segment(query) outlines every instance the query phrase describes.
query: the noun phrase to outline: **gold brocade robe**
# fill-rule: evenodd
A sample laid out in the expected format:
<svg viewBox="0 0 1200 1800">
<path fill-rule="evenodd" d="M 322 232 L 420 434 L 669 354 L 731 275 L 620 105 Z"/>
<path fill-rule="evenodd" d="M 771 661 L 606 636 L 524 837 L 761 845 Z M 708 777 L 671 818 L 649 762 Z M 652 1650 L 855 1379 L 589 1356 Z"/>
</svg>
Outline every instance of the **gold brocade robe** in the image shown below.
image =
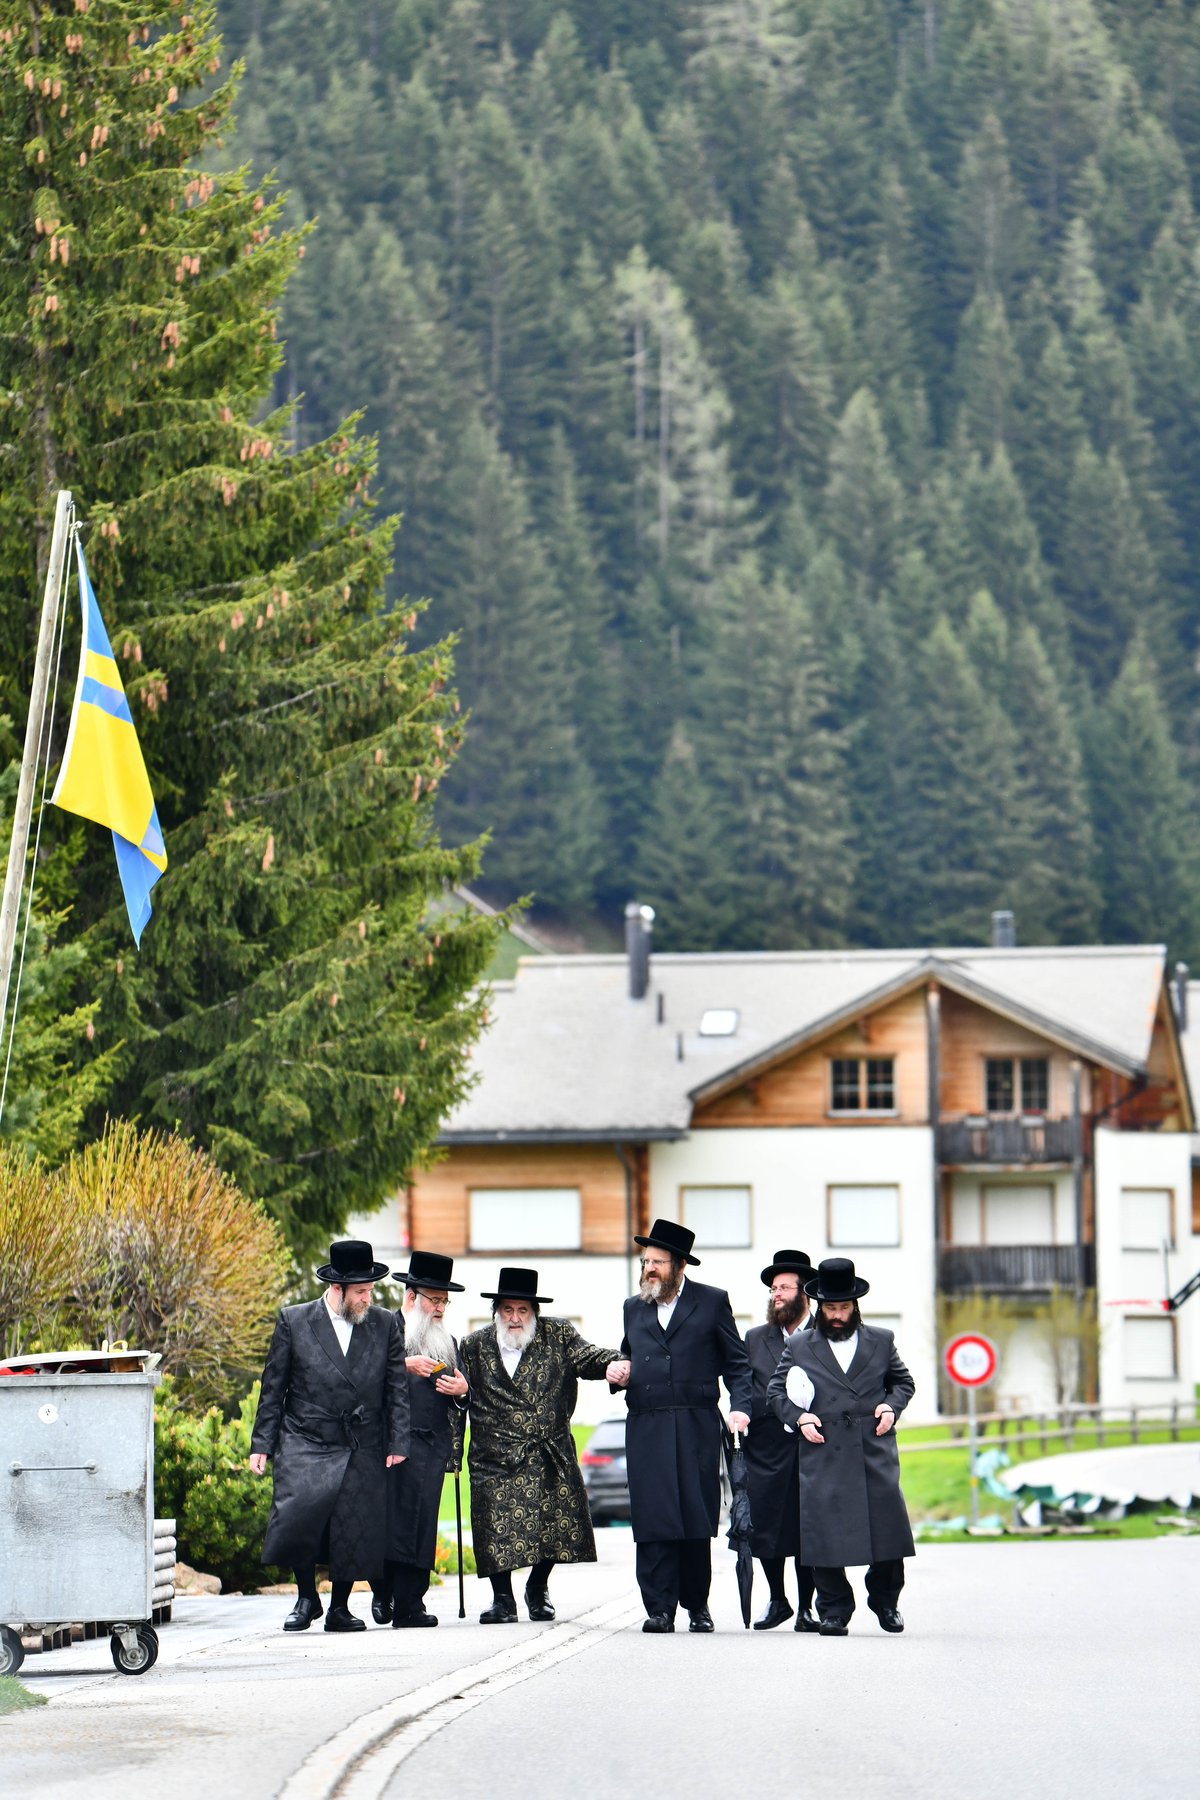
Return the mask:
<svg viewBox="0 0 1200 1800">
<path fill-rule="evenodd" d="M 471 1393 L 468 1459 L 471 1487 L 471 1527 L 477 1570 L 484 1576 L 547 1562 L 595 1561 L 595 1545 L 587 1500 L 571 1430 L 578 1379 L 602 1379 L 617 1350 L 589 1345 L 568 1320 L 543 1316 L 511 1379 L 501 1358 L 492 1324 L 465 1337 L 460 1350 Z"/>
</svg>

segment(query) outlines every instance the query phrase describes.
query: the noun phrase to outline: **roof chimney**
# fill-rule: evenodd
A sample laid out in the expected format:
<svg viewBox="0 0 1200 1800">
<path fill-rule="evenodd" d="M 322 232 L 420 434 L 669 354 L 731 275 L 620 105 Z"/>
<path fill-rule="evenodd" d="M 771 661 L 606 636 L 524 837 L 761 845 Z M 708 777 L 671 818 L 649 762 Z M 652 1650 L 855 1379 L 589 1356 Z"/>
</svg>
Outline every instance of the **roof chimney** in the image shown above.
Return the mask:
<svg viewBox="0 0 1200 1800">
<path fill-rule="evenodd" d="M 991 915 L 992 933 L 992 947 L 999 949 L 1010 949 L 1016 946 L 1015 919 L 1012 910 L 994 910 Z"/>
<path fill-rule="evenodd" d="M 625 939 L 628 962 L 629 997 L 636 1000 L 644 999 L 649 986 L 650 945 L 655 913 L 650 906 L 631 901 L 625 908 Z"/>
<path fill-rule="evenodd" d="M 1174 967 L 1174 997 L 1177 1025 L 1181 1033 L 1186 1033 L 1188 1026 L 1188 996 L 1189 966 L 1184 962 L 1177 962 Z"/>
</svg>

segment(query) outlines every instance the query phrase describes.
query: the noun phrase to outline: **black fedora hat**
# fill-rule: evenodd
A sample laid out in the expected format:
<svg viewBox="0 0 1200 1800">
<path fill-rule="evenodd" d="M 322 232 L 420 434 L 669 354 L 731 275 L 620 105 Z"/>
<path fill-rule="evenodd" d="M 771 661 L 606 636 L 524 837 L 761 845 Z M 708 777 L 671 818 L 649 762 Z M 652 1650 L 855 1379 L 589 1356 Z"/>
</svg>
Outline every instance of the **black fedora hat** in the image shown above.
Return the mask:
<svg viewBox="0 0 1200 1800">
<path fill-rule="evenodd" d="M 450 1279 L 453 1269 L 453 1259 L 442 1254 L 413 1250 L 407 1271 L 392 1270 L 393 1277 L 408 1287 L 460 1293 L 465 1292 L 465 1286 Z"/>
<path fill-rule="evenodd" d="M 842 1302 L 856 1299 L 869 1292 L 869 1283 L 856 1276 L 855 1265 L 851 1259 L 836 1257 L 823 1260 L 819 1265 L 816 1276 L 804 1283 L 804 1292 L 811 1298 L 815 1298 L 819 1301 Z"/>
<path fill-rule="evenodd" d="M 481 1297 L 495 1301 L 505 1299 L 523 1300 L 542 1305 L 552 1304 L 552 1298 L 537 1294 L 538 1276 L 536 1270 L 512 1267 L 501 1267 L 497 1289 L 493 1292 L 483 1292 Z"/>
<path fill-rule="evenodd" d="M 643 1247 L 653 1246 L 665 1250 L 675 1257 L 682 1257 L 688 1264 L 699 1266 L 700 1260 L 690 1253 L 695 1240 L 695 1233 L 675 1222 L 657 1219 L 647 1235 L 634 1237 L 635 1243 Z"/>
<path fill-rule="evenodd" d="M 343 1240 L 331 1244 L 328 1264 L 316 1269 L 317 1279 L 328 1284 L 353 1285 L 377 1282 L 389 1273 L 387 1265 L 375 1261 L 372 1247 L 368 1242 L 360 1240 Z"/>
<path fill-rule="evenodd" d="M 775 1276 L 780 1273 L 811 1274 L 813 1267 L 810 1257 L 804 1251 L 791 1249 L 782 1249 L 776 1251 L 770 1265 L 761 1271 L 761 1279 L 764 1285 L 770 1286 Z"/>
</svg>

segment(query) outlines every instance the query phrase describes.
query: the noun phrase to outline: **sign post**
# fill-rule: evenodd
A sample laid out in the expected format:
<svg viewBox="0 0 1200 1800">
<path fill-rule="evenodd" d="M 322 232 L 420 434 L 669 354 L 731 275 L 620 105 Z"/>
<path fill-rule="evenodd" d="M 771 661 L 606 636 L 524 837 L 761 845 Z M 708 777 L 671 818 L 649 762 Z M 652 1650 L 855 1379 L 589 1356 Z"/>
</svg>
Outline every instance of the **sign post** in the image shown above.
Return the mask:
<svg viewBox="0 0 1200 1800">
<path fill-rule="evenodd" d="M 992 1379 L 996 1371 L 998 1358 L 994 1344 L 980 1333 L 964 1333 L 946 1343 L 943 1354 L 944 1367 L 950 1379 L 967 1390 L 968 1404 L 969 1456 L 971 1507 L 971 1525 L 977 1525 L 979 1518 L 977 1451 L 976 1391 Z"/>
</svg>

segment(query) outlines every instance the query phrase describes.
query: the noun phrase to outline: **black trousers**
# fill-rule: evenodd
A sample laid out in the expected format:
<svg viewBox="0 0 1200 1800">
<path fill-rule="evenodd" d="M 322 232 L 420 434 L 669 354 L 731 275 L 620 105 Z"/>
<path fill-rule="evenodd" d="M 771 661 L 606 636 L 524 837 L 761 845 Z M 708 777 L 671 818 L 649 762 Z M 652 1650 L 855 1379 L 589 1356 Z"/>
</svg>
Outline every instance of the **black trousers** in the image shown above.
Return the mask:
<svg viewBox="0 0 1200 1800">
<path fill-rule="evenodd" d="M 796 1574 L 799 1611 L 804 1612 L 811 1610 L 815 1588 L 813 1570 L 795 1557 L 794 1562 Z M 787 1559 L 783 1557 L 771 1558 L 759 1558 L 767 1579 L 772 1597 L 785 1598 L 784 1578 Z"/>
<path fill-rule="evenodd" d="M 816 1566 L 812 1571 L 815 1581 L 818 1616 L 822 1619 L 849 1619 L 855 1609 L 854 1594 L 844 1568 Z M 865 1581 L 868 1608 L 876 1612 L 895 1608 L 905 1581 L 904 1560 L 899 1558 L 875 1562 L 867 1567 Z"/>
<path fill-rule="evenodd" d="M 690 1612 L 707 1605 L 711 1582 L 711 1538 L 641 1542 L 636 1545 L 636 1575 L 647 1615 L 664 1613 L 673 1618 L 679 1603 Z"/>
<path fill-rule="evenodd" d="M 395 1615 L 402 1617 L 423 1611 L 423 1599 L 429 1588 L 432 1571 L 409 1564 L 389 1561 L 385 1565 L 385 1586 L 383 1598 L 390 1592 Z"/>
</svg>

